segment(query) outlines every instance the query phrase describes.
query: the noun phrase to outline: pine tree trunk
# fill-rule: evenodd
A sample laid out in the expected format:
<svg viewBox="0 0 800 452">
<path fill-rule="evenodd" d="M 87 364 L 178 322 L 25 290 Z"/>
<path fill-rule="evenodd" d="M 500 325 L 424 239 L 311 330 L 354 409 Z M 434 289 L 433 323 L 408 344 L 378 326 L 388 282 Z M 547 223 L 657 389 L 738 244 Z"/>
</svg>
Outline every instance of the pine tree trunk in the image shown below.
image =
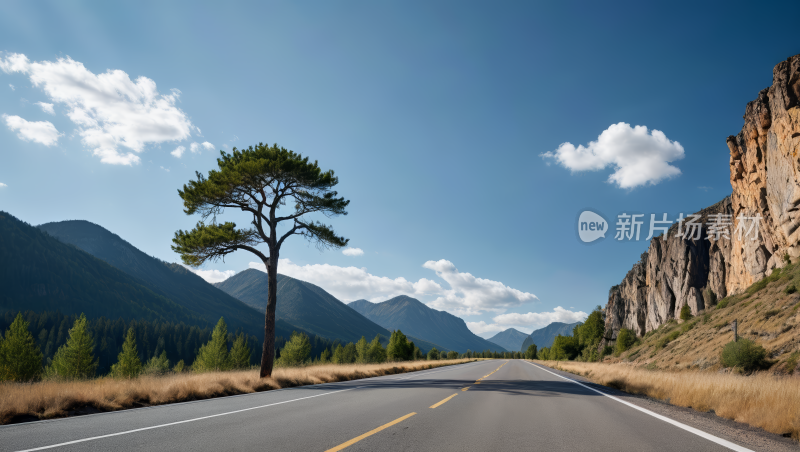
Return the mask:
<svg viewBox="0 0 800 452">
<path fill-rule="evenodd" d="M 273 369 L 275 351 L 275 316 L 277 296 L 277 268 L 278 256 L 276 251 L 270 255 L 270 265 L 267 265 L 268 283 L 268 300 L 265 315 L 264 338 L 264 343 L 262 351 L 260 378 L 270 377 Z"/>
</svg>

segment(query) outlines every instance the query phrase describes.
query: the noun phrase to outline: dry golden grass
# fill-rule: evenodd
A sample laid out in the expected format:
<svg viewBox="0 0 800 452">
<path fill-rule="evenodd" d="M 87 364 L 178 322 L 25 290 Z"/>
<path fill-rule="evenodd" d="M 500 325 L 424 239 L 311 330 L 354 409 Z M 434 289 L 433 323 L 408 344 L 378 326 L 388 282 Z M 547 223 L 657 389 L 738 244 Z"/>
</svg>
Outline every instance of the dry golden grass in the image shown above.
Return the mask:
<svg viewBox="0 0 800 452">
<path fill-rule="evenodd" d="M 543 365 L 583 376 L 594 382 L 630 393 L 644 395 L 661 400 L 668 400 L 671 404 L 703 411 L 713 410 L 719 416 L 758 427 L 770 432 L 780 434 L 790 433 L 795 440 L 800 440 L 800 378 L 777 375 L 767 372 L 761 372 L 747 376 L 731 373 L 692 371 L 672 371 L 650 370 L 623 363 L 616 364 L 555 361 L 540 361 Z"/>
<path fill-rule="evenodd" d="M 402 373 L 468 362 L 474 360 L 462 359 L 458 360 L 426 361 L 377 364 L 336 365 L 332 364 L 290 368 L 275 368 L 272 378 L 260 379 L 257 370 L 203 373 L 199 374 L 183 373 L 157 377 L 145 376 L 133 379 L 116 379 L 108 377 L 84 381 L 46 381 L 28 384 L 0 382 L 0 424 L 6 424 L 13 421 L 32 417 L 46 419 L 67 416 L 75 412 L 98 411 L 112 411 L 131 408 L 205 399 L 216 397 L 265 391 L 276 389 L 351 380 Z"/>
</svg>

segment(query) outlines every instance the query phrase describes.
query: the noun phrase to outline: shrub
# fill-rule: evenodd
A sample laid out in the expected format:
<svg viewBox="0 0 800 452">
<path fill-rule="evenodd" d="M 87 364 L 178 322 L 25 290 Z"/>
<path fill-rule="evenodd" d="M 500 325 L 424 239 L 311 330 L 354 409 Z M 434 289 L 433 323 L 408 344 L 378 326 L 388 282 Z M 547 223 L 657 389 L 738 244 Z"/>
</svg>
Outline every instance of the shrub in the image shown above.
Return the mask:
<svg viewBox="0 0 800 452">
<path fill-rule="evenodd" d="M 614 350 L 614 348 L 610 345 L 608 345 L 604 347 L 601 358 L 613 354 Z"/>
<path fill-rule="evenodd" d="M 800 351 L 794 351 L 790 356 L 787 361 L 786 364 L 786 370 L 787 370 L 789 374 L 793 374 L 794 370 L 797 366 L 798 362 L 799 359 L 800 361 Z"/>
<path fill-rule="evenodd" d="M 720 362 L 725 367 L 737 367 L 750 372 L 763 366 L 766 355 L 766 351 L 763 347 L 748 339 L 741 338 L 737 341 L 728 343 L 724 347 L 721 353 Z"/>
<path fill-rule="evenodd" d="M 781 313 L 781 310 L 777 309 L 773 309 L 764 313 L 764 318 L 767 319 L 771 318 L 772 317 Z"/>
<path fill-rule="evenodd" d="M 434 347 L 428 352 L 427 357 L 428 360 L 438 360 L 439 358 L 439 351 Z"/>
<path fill-rule="evenodd" d="M 782 275 L 781 269 L 777 268 L 768 276 L 764 278 L 750 286 L 746 291 L 749 296 L 765 288 L 768 283 L 779 280 Z"/>
<path fill-rule="evenodd" d="M 458 353 L 454 351 L 451 351 L 447 353 L 447 359 L 457 359 L 458 357 Z"/>
<path fill-rule="evenodd" d="M 684 321 L 686 321 L 690 320 L 693 316 L 692 316 L 690 307 L 686 304 L 681 308 L 680 315 L 680 319 Z"/>
<path fill-rule="evenodd" d="M 703 321 L 702 319 L 703 324 L 707 324 L 711 319 L 711 314 L 710 312 L 706 312 L 703 316 Z"/>
<path fill-rule="evenodd" d="M 170 364 L 166 354 L 166 351 L 162 351 L 160 355 L 152 357 L 145 365 L 143 369 L 143 373 L 147 375 L 151 375 L 156 376 L 163 375 L 169 372 L 170 368 Z"/>
<path fill-rule="evenodd" d="M 795 285 L 793 284 L 791 284 L 784 289 L 784 293 L 788 294 L 792 294 L 797 292 L 797 289 Z"/>
<path fill-rule="evenodd" d="M 663 348 L 668 344 L 678 338 L 682 334 L 681 330 L 675 330 L 670 333 L 661 339 L 656 343 L 655 350 L 659 350 Z"/>
<path fill-rule="evenodd" d="M 619 332 L 617 337 L 616 346 L 616 353 L 619 354 L 627 350 L 634 344 L 636 340 L 636 336 L 632 331 L 628 329 L 622 328 Z"/>
<path fill-rule="evenodd" d="M 723 298 L 723 299 L 719 301 L 717 305 L 717 309 L 723 309 L 729 305 L 730 299 L 728 298 Z"/>
</svg>

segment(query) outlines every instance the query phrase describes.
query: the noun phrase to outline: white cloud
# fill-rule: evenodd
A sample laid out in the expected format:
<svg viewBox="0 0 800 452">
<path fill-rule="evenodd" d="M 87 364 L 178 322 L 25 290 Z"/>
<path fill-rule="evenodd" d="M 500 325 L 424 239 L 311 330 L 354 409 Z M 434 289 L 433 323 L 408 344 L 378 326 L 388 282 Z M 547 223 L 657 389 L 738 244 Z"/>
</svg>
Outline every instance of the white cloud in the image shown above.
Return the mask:
<svg viewBox="0 0 800 452">
<path fill-rule="evenodd" d="M 224 281 L 232 276 L 236 273 L 234 270 L 228 270 L 222 271 L 213 269 L 207 270 L 200 270 L 189 267 L 183 266 L 186 268 L 196 274 L 202 278 L 207 282 L 212 284 Z"/>
<path fill-rule="evenodd" d="M 468 328 L 474 333 L 479 335 L 484 333 L 491 332 L 497 332 L 504 331 L 507 327 L 495 324 L 488 324 L 484 321 L 480 321 L 478 322 L 466 322 Z"/>
<path fill-rule="evenodd" d="M 15 91 L 15 86 L 13 84 L 9 84 L 10 89 L 13 91 Z"/>
<path fill-rule="evenodd" d="M 67 115 L 78 127 L 78 132 L 82 140 L 103 163 L 130 165 L 141 162 L 137 153 L 142 153 L 146 144 L 185 140 L 195 128 L 185 113 L 176 106 L 180 94 L 179 90 L 172 90 L 170 94 L 159 94 L 155 82 L 147 77 L 141 76 L 132 81 L 126 72 L 119 70 L 110 70 L 98 75 L 85 68 L 83 64 L 68 57 L 52 61 L 32 62 L 23 54 L 9 54 L 0 60 L 0 69 L 7 73 L 19 72 L 28 75 L 33 85 L 42 89 L 53 102 L 67 105 Z"/>
<path fill-rule="evenodd" d="M 469 273 L 460 272 L 450 261 L 444 260 L 426 262 L 422 267 L 436 271 L 437 276 L 443 279 L 450 285 L 451 289 L 444 291 L 437 299 L 427 304 L 434 308 L 451 312 L 457 315 L 476 315 L 485 311 L 504 312 L 507 308 L 533 302 L 539 300 L 535 295 L 505 286 L 500 282 L 476 277 Z"/>
<path fill-rule="evenodd" d="M 608 183 L 614 183 L 621 188 L 632 188 L 647 184 L 655 185 L 663 180 L 680 175 L 680 169 L 668 163 L 684 158 L 684 148 L 676 141 L 670 141 L 663 132 L 653 129 L 649 134 L 646 126 L 631 127 L 628 123 L 621 122 L 610 126 L 600 134 L 597 141 L 592 141 L 585 148 L 582 144 L 577 147 L 568 142 L 561 144 L 557 150 L 540 154 L 545 159 L 551 159 L 574 172 L 585 171 L 596 171 L 611 166 L 616 170 L 608 178 Z"/>
<path fill-rule="evenodd" d="M 493 318 L 493 323 L 488 324 L 484 321 L 476 322 L 467 322 L 468 329 L 477 334 L 481 334 L 489 332 L 500 332 L 512 327 L 528 334 L 534 330 L 542 328 L 554 322 L 571 323 L 577 322 L 585 320 L 588 314 L 582 311 L 575 312 L 565 309 L 558 305 L 553 311 L 536 313 L 532 312 L 524 313 L 510 313 L 498 315 Z"/>
<path fill-rule="evenodd" d="M 160 170 L 161 169 L 167 172 L 170 172 L 170 169 L 166 168 L 162 166 L 160 166 Z"/>
<path fill-rule="evenodd" d="M 353 248 L 349 247 L 342 250 L 343 254 L 347 256 L 360 256 L 364 254 L 363 250 L 359 248 Z"/>
<path fill-rule="evenodd" d="M 423 278 L 415 283 L 400 277 L 394 279 L 376 276 L 368 273 L 366 268 L 342 267 L 325 264 L 317 264 L 300 266 L 295 264 L 288 259 L 280 259 L 278 266 L 279 273 L 317 285 L 342 301 L 352 301 L 358 299 L 367 299 L 371 301 L 382 301 L 399 295 L 422 296 L 429 292 L 439 292 L 443 289 L 437 283 Z M 251 262 L 248 267 L 265 271 L 265 266 L 261 263 Z"/>
<path fill-rule="evenodd" d="M 37 102 L 36 105 L 39 105 L 42 110 L 46 113 L 53 115 L 55 114 L 54 108 L 54 104 L 50 103 L 41 102 Z"/>
<path fill-rule="evenodd" d="M 3 113 L 2 117 L 5 121 L 8 128 L 13 131 L 16 131 L 18 138 L 27 141 L 33 141 L 48 146 L 55 145 L 62 134 L 58 132 L 54 125 L 48 121 L 35 121 L 37 122 L 28 121 L 18 116 L 10 116 Z"/>
<path fill-rule="evenodd" d="M 8 187 L 6 186 L 8 185 L 4 183 L 0 183 L 0 188 Z"/>
<path fill-rule="evenodd" d="M 195 142 L 191 143 L 190 147 L 190 151 L 193 153 L 197 153 L 201 152 L 202 148 L 206 150 L 214 150 L 214 145 L 206 141 L 207 142 L 199 143 Z"/>
<path fill-rule="evenodd" d="M 171 152 L 171 156 L 172 155 L 177 158 L 181 158 L 184 153 L 186 149 L 184 146 L 178 146 L 176 149 Z"/>
<path fill-rule="evenodd" d="M 423 267 L 433 270 L 450 285 L 450 289 L 445 289 L 438 283 L 430 279 L 422 278 L 415 282 L 400 277 L 393 279 L 370 274 L 366 268 L 342 267 L 325 264 L 318 264 L 299 266 L 287 259 L 280 259 L 278 269 L 279 273 L 318 285 L 339 299 L 345 301 L 364 299 L 372 301 L 382 301 L 400 295 L 406 295 L 419 298 L 426 297 L 437 297 L 429 306 L 436 309 L 445 310 L 457 315 L 473 315 L 487 311 L 502 312 L 510 306 L 516 306 L 538 300 L 535 295 L 508 287 L 499 282 L 478 278 L 468 273 L 460 273 L 451 262 L 445 260 L 426 262 Z M 265 271 L 263 263 L 251 262 L 249 267 Z"/>
</svg>

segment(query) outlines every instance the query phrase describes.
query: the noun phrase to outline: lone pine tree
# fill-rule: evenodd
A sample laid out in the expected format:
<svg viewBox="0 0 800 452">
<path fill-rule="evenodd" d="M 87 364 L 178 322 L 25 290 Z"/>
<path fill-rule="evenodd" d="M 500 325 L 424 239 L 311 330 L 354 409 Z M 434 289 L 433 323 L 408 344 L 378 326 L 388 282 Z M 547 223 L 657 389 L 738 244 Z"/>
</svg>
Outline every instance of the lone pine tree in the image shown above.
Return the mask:
<svg viewBox="0 0 800 452">
<path fill-rule="evenodd" d="M 212 333 L 212 336 L 208 343 L 201 346 L 199 350 L 195 361 L 192 366 L 193 370 L 197 372 L 229 370 L 230 366 L 230 359 L 227 344 L 228 331 L 224 318 L 220 318 Z"/>
<path fill-rule="evenodd" d="M 134 378 L 140 374 L 142 370 L 142 363 L 138 352 L 134 327 L 128 329 L 121 351 L 118 356 L 118 362 L 112 366 L 111 371 L 113 376 L 125 378 Z"/>
<path fill-rule="evenodd" d="M 175 233 L 172 249 L 181 255 L 182 261 L 189 266 L 197 267 L 208 261 L 215 261 L 237 250 L 244 250 L 254 254 L 265 264 L 268 276 L 268 298 L 265 314 L 264 339 L 261 362 L 261 377 L 270 376 L 273 368 L 275 341 L 275 314 L 277 299 L 277 274 L 280 249 L 286 239 L 293 235 L 299 235 L 315 243 L 321 249 L 332 247 L 339 248 L 347 245 L 349 240 L 337 235 L 328 225 L 306 218 L 312 214 L 318 213 L 329 217 L 348 214 L 345 210 L 349 202 L 332 190 L 339 182 L 332 170 L 322 171 L 316 162 L 310 163 L 307 157 L 281 147 L 261 144 L 240 150 L 233 149 L 231 153 L 220 151 L 221 157 L 217 160 L 218 170 L 210 170 L 207 178 L 197 171 L 197 179 L 191 181 L 178 191 L 184 203 L 184 211 L 187 215 L 200 214 L 202 219 L 193 230 L 187 231 L 180 230 Z M 233 222 L 217 223 L 215 218 L 230 208 L 252 216 L 249 229 L 237 228 Z M 291 203 L 295 209 L 281 216 L 278 209 Z M 278 226 L 288 224 L 288 231 L 279 236 Z M 267 255 L 257 248 L 264 244 L 268 251 Z"/>
</svg>

